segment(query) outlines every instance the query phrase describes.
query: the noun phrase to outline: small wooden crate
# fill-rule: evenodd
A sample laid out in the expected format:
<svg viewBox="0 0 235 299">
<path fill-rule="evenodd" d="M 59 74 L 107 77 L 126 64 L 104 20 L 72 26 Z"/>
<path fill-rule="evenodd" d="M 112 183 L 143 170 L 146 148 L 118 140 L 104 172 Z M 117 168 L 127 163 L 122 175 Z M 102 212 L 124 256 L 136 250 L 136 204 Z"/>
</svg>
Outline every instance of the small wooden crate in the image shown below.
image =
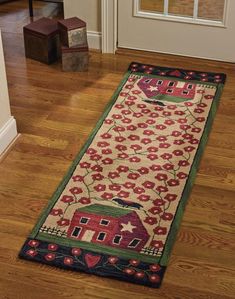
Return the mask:
<svg viewBox="0 0 235 299">
<path fill-rule="evenodd" d="M 63 71 L 71 72 L 80 71 L 87 71 L 88 69 L 89 58 L 88 45 L 86 45 L 82 47 L 71 48 L 63 46 L 62 47 L 62 67 Z"/>
<path fill-rule="evenodd" d="M 25 53 L 26 57 L 45 63 L 50 64 L 56 61 L 60 56 L 60 42 L 59 35 L 58 26 L 56 21 L 48 18 L 42 18 L 38 20 L 27 25 L 23 29 L 24 35 Z"/>
<path fill-rule="evenodd" d="M 70 18 L 63 20 L 58 21 L 58 25 L 60 32 L 61 45 L 71 48 L 72 47 L 76 47 L 81 46 L 87 44 L 87 38 L 86 23 L 80 19 L 76 17 L 72 17 L 74 18 Z"/>
</svg>

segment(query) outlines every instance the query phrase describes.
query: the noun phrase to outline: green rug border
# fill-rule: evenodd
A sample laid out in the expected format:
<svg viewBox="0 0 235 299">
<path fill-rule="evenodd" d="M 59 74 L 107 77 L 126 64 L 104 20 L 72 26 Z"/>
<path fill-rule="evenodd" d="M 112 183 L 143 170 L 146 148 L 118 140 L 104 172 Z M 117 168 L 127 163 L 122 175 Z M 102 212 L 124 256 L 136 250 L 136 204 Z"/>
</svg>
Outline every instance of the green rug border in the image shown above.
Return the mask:
<svg viewBox="0 0 235 299">
<path fill-rule="evenodd" d="M 161 257 L 148 256 L 143 254 L 138 254 L 141 256 L 141 260 L 145 260 L 151 262 L 160 262 L 160 265 L 165 266 L 168 264 L 169 257 L 178 232 L 186 204 L 194 182 L 202 154 L 205 148 L 214 117 L 217 109 L 224 85 L 223 83 L 201 82 L 197 80 L 185 80 L 180 78 L 141 73 L 142 72 L 133 72 L 130 70 L 126 72 L 109 102 L 106 106 L 102 115 L 83 146 L 77 155 L 60 183 L 50 199 L 48 203 L 39 216 L 36 224 L 30 233 L 29 238 L 35 238 L 38 236 L 38 240 L 46 240 L 39 231 L 40 228 L 48 216 L 49 210 L 53 207 L 69 181 L 80 160 L 92 142 L 95 136 L 102 125 L 106 117 L 110 111 L 124 85 L 131 74 L 156 78 L 176 80 L 186 82 L 191 82 L 205 86 L 212 86 L 217 88 L 216 94 L 207 119 L 198 149 L 191 167 L 190 173 L 180 200 L 173 222 L 172 222 L 170 231 Z M 60 243 L 58 239 L 63 240 L 62 238 L 54 238 L 51 235 L 49 239 L 54 240 L 58 243 L 65 244 L 62 240 Z M 81 243 L 81 248 L 87 248 L 86 243 L 83 247 Z"/>
</svg>

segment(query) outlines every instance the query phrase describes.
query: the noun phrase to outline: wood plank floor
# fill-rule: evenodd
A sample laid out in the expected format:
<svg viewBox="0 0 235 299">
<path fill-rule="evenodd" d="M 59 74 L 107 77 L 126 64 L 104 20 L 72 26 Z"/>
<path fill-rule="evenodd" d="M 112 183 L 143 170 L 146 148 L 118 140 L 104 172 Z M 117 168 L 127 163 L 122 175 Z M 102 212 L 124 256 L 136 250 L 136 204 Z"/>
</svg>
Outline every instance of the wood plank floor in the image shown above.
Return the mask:
<svg viewBox="0 0 235 299">
<path fill-rule="evenodd" d="M 90 62 L 89 71 L 85 73 L 62 73 L 60 63 L 49 66 L 24 58 L 22 24 L 29 21 L 27 14 L 27 1 L 16 1 L 0 6 L 0 26 L 2 30 L 12 114 L 15 116 L 21 135 L 0 165 L 0 267 L 1 271 L 0 282 L 0 299 L 58 299 L 67 298 L 74 299 L 81 298 L 114 299 L 118 298 L 165 299 L 228 299 L 235 298 L 235 242 L 234 238 L 235 228 L 235 96 L 235 69 L 233 64 L 173 56 L 145 53 L 120 49 L 117 55 L 102 55 L 94 50 L 90 54 Z M 22 244 L 34 225 L 39 215 L 96 123 L 128 66 L 132 60 L 157 65 L 227 73 L 228 78 L 214 124 L 184 216 L 182 224 L 171 257 L 162 287 L 158 290 L 85 274 L 67 271 L 18 259 L 17 256 Z M 50 3 L 44 4 L 40 3 L 36 12 L 37 16 L 42 14 L 53 15 L 55 4 Z"/>
</svg>

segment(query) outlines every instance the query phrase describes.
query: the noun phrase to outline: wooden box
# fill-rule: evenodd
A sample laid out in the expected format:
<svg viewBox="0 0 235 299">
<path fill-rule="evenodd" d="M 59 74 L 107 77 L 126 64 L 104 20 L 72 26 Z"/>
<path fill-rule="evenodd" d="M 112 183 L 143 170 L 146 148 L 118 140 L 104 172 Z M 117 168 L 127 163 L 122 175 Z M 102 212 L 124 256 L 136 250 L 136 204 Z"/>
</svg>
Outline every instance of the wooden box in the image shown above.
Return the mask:
<svg viewBox="0 0 235 299">
<path fill-rule="evenodd" d="M 47 18 L 42 18 L 38 20 L 27 25 L 23 27 L 24 37 L 25 53 L 26 57 L 45 63 L 50 64 L 56 61 L 60 56 L 60 43 L 58 27 L 57 21 Z"/>
<path fill-rule="evenodd" d="M 84 47 L 69 48 L 69 47 L 62 46 L 62 67 L 63 71 L 74 71 L 72 72 L 79 71 L 87 71 L 88 69 L 89 56 L 88 47 L 86 44 Z"/>
<path fill-rule="evenodd" d="M 64 46 L 69 47 L 76 47 L 81 46 L 87 44 L 87 38 L 86 23 L 80 19 L 76 17 L 72 17 L 74 18 L 70 18 L 63 20 L 58 21 L 58 25 L 60 33 L 61 44 Z"/>
</svg>

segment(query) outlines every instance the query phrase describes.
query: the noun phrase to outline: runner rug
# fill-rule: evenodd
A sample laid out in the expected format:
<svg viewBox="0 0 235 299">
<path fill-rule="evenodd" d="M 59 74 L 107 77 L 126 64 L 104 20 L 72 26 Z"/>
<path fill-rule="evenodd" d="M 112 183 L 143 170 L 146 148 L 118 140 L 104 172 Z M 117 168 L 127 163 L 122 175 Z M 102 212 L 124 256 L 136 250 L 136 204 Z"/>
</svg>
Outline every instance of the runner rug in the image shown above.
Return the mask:
<svg viewBox="0 0 235 299">
<path fill-rule="evenodd" d="M 137 63 L 132 63 L 99 122 L 50 201 L 20 252 L 20 257 L 25 259 L 76 271 L 81 271 L 154 287 L 159 287 L 168 263 L 170 254 L 197 169 L 213 120 L 225 80 L 225 75 L 212 73 L 159 67 Z"/>
</svg>

